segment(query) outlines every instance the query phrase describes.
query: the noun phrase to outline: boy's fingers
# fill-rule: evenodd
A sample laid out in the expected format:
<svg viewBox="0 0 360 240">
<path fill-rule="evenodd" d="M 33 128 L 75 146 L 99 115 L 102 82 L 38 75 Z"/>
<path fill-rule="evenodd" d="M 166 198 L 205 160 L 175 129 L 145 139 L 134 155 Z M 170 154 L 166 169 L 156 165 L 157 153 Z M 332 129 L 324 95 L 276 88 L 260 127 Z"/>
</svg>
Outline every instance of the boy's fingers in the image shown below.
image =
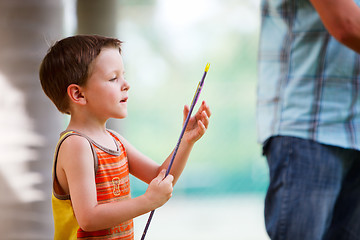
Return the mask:
<svg viewBox="0 0 360 240">
<path fill-rule="evenodd" d="M 199 128 L 200 127 L 199 133 L 201 134 L 199 135 L 203 135 L 206 131 L 206 127 L 203 123 L 203 122 L 199 120 L 198 123 Z"/>
<path fill-rule="evenodd" d="M 202 115 L 202 122 L 207 130 L 209 123 L 209 118 L 205 110 L 204 112 L 203 110 Z"/>
<path fill-rule="evenodd" d="M 208 117 L 212 116 L 211 115 L 211 112 L 209 106 L 205 103 L 207 102 L 203 101 L 196 115 L 199 117 L 201 117 L 203 112 L 205 111 Z"/>
<path fill-rule="evenodd" d="M 166 169 L 162 169 L 156 178 L 155 178 L 158 184 L 163 180 L 166 174 Z"/>
<path fill-rule="evenodd" d="M 172 183 L 174 179 L 173 175 L 169 174 L 170 175 L 167 175 L 165 179 L 162 181 L 165 181 L 169 183 Z"/>
<path fill-rule="evenodd" d="M 173 182 L 174 178 L 173 176 L 169 174 L 170 175 L 166 176 L 165 180 L 164 178 L 163 181 L 159 184 L 163 186 L 164 188 L 165 186 L 168 191 L 169 194 L 170 192 L 170 195 L 173 190 Z"/>
<path fill-rule="evenodd" d="M 211 115 L 211 112 L 209 106 L 205 103 L 207 102 L 203 101 L 204 110 L 205 110 L 208 117 L 212 116 Z"/>
<path fill-rule="evenodd" d="M 190 110 L 188 105 L 186 105 L 184 106 L 183 115 L 183 121 L 184 123 Z"/>
</svg>

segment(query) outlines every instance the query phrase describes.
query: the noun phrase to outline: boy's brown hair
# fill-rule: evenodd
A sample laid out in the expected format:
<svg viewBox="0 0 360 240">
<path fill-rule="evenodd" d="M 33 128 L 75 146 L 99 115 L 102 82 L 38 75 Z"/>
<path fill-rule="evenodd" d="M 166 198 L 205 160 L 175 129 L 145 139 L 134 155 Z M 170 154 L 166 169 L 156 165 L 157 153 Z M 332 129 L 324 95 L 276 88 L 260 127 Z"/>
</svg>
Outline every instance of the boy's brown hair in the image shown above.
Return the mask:
<svg viewBox="0 0 360 240">
<path fill-rule="evenodd" d="M 49 50 L 42 62 L 40 66 L 39 76 L 42 87 L 45 93 L 52 101 L 60 112 L 69 114 L 69 99 L 67 95 L 67 89 L 69 85 L 76 84 L 80 86 L 84 86 L 88 78 L 91 74 L 91 64 L 95 58 L 99 55 L 102 48 L 109 47 L 118 48 L 121 54 L 121 41 L 117 39 L 94 35 L 77 35 L 57 41 Z"/>
</svg>

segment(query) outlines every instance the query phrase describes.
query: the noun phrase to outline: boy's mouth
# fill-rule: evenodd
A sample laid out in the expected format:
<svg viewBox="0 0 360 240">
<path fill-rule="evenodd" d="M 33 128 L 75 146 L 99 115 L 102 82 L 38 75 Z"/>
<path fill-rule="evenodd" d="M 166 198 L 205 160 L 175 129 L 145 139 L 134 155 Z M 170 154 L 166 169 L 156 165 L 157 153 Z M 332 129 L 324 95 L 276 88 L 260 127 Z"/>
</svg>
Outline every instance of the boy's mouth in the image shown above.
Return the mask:
<svg viewBox="0 0 360 240">
<path fill-rule="evenodd" d="M 127 102 L 128 98 L 129 97 L 127 97 L 123 99 L 119 102 L 123 103 Z"/>
</svg>

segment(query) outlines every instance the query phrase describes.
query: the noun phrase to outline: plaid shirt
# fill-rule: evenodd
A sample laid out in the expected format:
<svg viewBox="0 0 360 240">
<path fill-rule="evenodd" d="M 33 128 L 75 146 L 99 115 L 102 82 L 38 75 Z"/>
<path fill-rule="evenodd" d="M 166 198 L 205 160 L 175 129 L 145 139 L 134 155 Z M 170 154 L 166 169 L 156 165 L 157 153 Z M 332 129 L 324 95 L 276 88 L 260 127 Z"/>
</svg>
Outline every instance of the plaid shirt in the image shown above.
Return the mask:
<svg viewBox="0 0 360 240">
<path fill-rule="evenodd" d="M 259 74 L 257 108 L 258 141 L 264 143 L 269 137 L 278 135 L 299 137 L 330 145 L 360 150 L 360 56 L 334 39 L 326 30 L 314 8 L 308 0 L 262 0 L 262 23 L 259 50 Z M 360 0 L 355 0 L 359 6 Z"/>
</svg>

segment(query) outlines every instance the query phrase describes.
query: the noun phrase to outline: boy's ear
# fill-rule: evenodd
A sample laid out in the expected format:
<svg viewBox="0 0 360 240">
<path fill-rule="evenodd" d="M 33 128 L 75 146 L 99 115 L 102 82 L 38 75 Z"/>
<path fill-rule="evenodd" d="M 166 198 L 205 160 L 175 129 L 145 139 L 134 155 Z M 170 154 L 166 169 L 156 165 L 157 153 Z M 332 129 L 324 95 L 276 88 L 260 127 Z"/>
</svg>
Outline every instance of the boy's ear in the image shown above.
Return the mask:
<svg viewBox="0 0 360 240">
<path fill-rule="evenodd" d="M 82 88 L 79 85 L 75 84 L 70 84 L 67 89 L 67 93 L 71 101 L 78 104 L 84 105 L 86 102 L 85 98 L 82 92 Z"/>
</svg>

